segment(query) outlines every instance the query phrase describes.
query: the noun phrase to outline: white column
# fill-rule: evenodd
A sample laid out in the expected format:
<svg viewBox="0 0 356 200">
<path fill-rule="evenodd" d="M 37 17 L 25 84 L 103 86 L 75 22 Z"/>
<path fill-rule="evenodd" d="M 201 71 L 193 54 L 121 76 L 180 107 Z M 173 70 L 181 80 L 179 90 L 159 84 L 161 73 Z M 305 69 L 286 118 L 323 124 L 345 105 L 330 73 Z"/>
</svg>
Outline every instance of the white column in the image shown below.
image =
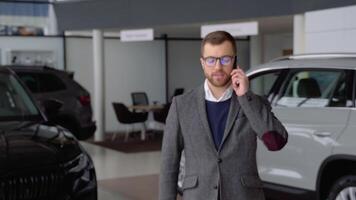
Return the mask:
<svg viewBox="0 0 356 200">
<path fill-rule="evenodd" d="M 305 18 L 304 14 L 300 14 L 298 15 L 294 15 L 293 26 L 293 54 L 300 54 L 305 53 Z"/>
<path fill-rule="evenodd" d="M 45 28 L 45 34 L 48 35 L 58 35 L 57 19 L 55 13 L 53 6 L 53 4 L 49 4 L 49 8 L 48 10 L 49 14 L 48 15 L 48 19 L 47 26 Z"/>
<path fill-rule="evenodd" d="M 96 121 L 97 128 L 94 139 L 96 141 L 104 141 L 104 134 L 105 128 L 104 124 L 105 120 L 105 103 L 104 70 L 104 49 L 103 32 L 97 29 L 93 29 L 93 47 L 94 79 L 94 118 Z"/>
</svg>

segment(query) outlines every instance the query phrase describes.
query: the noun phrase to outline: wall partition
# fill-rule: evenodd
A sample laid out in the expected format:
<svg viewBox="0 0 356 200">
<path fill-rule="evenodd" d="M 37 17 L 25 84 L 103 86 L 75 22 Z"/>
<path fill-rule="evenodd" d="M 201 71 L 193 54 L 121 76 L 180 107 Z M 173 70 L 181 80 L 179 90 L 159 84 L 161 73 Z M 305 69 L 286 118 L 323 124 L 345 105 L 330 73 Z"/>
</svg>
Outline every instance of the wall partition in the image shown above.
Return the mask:
<svg viewBox="0 0 356 200">
<path fill-rule="evenodd" d="M 196 87 L 203 83 L 204 77 L 200 62 L 200 39 L 188 39 L 168 38 L 167 40 L 161 38 L 148 42 L 122 42 L 117 38 L 105 38 L 104 50 L 105 60 L 105 120 L 105 130 L 109 132 L 121 130 L 125 130 L 125 127 L 118 124 L 112 106 L 112 102 L 122 102 L 128 105 L 132 104 L 130 93 L 136 91 L 143 91 L 147 93 L 150 102 L 166 103 L 166 97 L 169 100 L 173 93 L 175 88 L 181 87 L 187 91 Z M 75 79 L 93 94 L 93 66 L 92 39 L 89 37 L 72 37 L 66 37 L 66 62 L 67 70 L 75 72 Z M 239 64 L 245 68 L 249 68 L 249 39 L 237 41 Z"/>
<path fill-rule="evenodd" d="M 164 41 L 142 42 L 137 42 L 125 43 L 115 38 L 110 39 L 106 38 L 104 43 L 105 65 L 105 120 L 105 131 L 111 131 L 124 130 L 125 127 L 118 125 L 112 106 L 112 102 L 122 102 L 127 105 L 131 105 L 131 92 L 140 91 L 146 92 L 150 101 L 165 102 L 165 76 L 164 53 Z M 67 70 L 75 72 L 75 79 L 79 82 L 93 94 L 93 79 L 92 46 L 92 38 L 66 37 Z"/>
<path fill-rule="evenodd" d="M 175 88 L 183 88 L 187 91 L 196 87 L 202 84 L 205 78 L 203 72 L 202 67 L 200 63 L 200 51 L 201 39 L 189 40 L 185 39 L 171 39 L 168 43 L 168 58 L 169 62 L 168 73 L 168 94 L 170 98 L 172 96 Z M 238 64 L 246 70 L 250 67 L 249 56 L 250 58 L 249 49 L 249 39 L 241 39 L 236 41 L 238 58 Z"/>
</svg>

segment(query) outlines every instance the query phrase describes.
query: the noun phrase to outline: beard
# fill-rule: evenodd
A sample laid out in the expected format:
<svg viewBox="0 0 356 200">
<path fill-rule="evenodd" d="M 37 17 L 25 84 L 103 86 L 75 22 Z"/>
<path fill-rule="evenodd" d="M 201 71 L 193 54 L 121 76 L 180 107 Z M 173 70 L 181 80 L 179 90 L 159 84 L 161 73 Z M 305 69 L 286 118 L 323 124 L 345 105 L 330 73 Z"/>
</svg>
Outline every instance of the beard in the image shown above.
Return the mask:
<svg viewBox="0 0 356 200">
<path fill-rule="evenodd" d="M 231 81 L 231 76 L 227 74 L 223 71 L 220 71 L 209 74 L 205 73 L 205 76 L 208 80 L 211 85 L 215 87 L 225 87 L 229 85 Z M 222 77 L 217 77 L 216 74 L 222 75 Z"/>
</svg>

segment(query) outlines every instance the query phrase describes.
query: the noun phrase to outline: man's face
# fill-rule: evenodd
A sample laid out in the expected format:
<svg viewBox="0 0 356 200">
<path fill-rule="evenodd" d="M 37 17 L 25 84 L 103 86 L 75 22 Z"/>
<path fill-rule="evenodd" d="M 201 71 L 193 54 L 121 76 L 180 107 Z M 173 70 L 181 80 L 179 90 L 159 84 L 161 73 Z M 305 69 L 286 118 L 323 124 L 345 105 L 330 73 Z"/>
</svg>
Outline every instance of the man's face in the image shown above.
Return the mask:
<svg viewBox="0 0 356 200">
<path fill-rule="evenodd" d="M 226 56 L 230 56 L 230 57 L 234 58 L 234 53 L 233 48 L 230 42 L 226 41 L 225 41 L 221 44 L 217 45 L 213 45 L 209 43 L 204 44 L 203 54 L 203 58 L 200 59 L 204 72 L 205 76 L 211 85 L 215 86 L 216 87 L 225 87 L 230 84 L 231 77 L 230 74 L 232 72 L 233 68 L 233 61 L 226 65 L 222 65 L 221 62 L 225 62 L 220 60 L 216 60 L 215 66 L 210 64 L 204 58 L 212 57 L 219 58 Z"/>
</svg>

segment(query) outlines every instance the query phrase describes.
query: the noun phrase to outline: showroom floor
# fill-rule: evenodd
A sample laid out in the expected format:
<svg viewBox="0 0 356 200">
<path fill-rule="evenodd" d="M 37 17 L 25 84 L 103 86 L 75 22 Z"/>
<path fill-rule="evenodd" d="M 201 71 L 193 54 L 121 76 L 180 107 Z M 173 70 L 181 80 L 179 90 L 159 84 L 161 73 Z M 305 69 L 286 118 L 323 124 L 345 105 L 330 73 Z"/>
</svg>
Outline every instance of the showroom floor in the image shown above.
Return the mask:
<svg viewBox="0 0 356 200">
<path fill-rule="evenodd" d="M 86 142 L 80 142 L 83 146 L 92 157 L 96 170 L 98 182 L 98 200 L 158 200 L 158 183 L 159 179 L 158 176 L 160 168 L 160 151 L 155 151 L 140 153 L 124 153 L 106 148 Z M 179 197 L 177 200 L 181 200 Z"/>
<path fill-rule="evenodd" d="M 99 200 L 154 200 L 158 199 L 158 177 L 160 161 L 160 151 L 147 152 L 141 153 L 123 153 L 85 142 L 80 142 L 83 146 L 92 157 L 96 170 L 98 181 L 98 192 Z"/>
</svg>

